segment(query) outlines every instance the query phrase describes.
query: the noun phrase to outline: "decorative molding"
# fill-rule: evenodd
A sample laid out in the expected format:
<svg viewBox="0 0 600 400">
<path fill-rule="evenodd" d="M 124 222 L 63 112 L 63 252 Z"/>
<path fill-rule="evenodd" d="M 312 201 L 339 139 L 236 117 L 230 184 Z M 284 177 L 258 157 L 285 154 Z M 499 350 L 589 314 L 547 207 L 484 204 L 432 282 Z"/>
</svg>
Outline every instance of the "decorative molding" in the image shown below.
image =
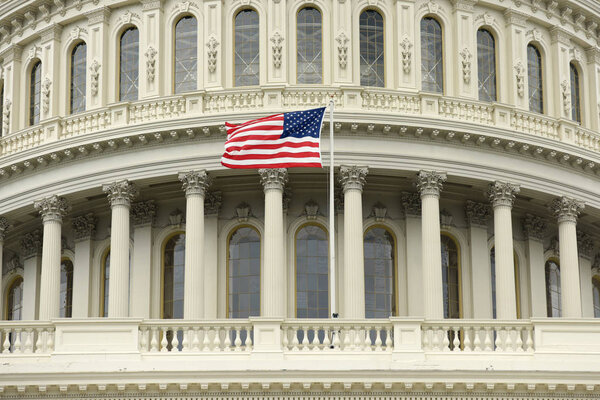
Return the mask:
<svg viewBox="0 0 600 400">
<path fill-rule="evenodd" d="M 336 214 L 340 214 L 344 212 L 344 196 L 343 191 L 338 181 L 336 185 L 335 183 L 334 192 L 334 206 Z"/>
<path fill-rule="evenodd" d="M 182 211 L 177 208 L 169 214 L 169 221 L 170 225 L 173 225 L 179 227 L 183 224 L 184 220 L 184 216 Z"/>
<path fill-rule="evenodd" d="M 207 49 L 207 53 L 208 69 L 210 73 L 214 73 L 216 70 L 218 49 L 219 43 L 214 34 L 209 37 L 207 44 L 206 42 Z"/>
<path fill-rule="evenodd" d="M 99 84 L 99 73 L 101 65 L 96 59 L 94 59 L 91 64 L 89 68 L 90 72 L 90 88 L 92 96 L 96 96 L 98 94 Z"/>
<path fill-rule="evenodd" d="M 140 19 L 139 15 L 128 10 L 127 11 L 121 15 L 121 16 L 118 21 L 122 25 L 131 23 L 132 19 L 136 19 L 138 20 Z"/>
<path fill-rule="evenodd" d="M 288 176 L 286 168 L 270 168 L 266 169 L 264 168 L 257 170 L 260 176 L 260 180 L 265 192 L 272 189 L 283 191 L 283 189 L 288 180 Z"/>
<path fill-rule="evenodd" d="M 462 73 L 463 77 L 463 81 L 468 84 L 470 82 L 471 78 L 471 73 L 472 55 L 468 48 L 465 47 L 460 53 L 461 59 Z"/>
<path fill-rule="evenodd" d="M 588 234 L 579 230 L 576 231 L 577 238 L 578 256 L 591 260 L 593 255 L 594 243 L 592 237 Z"/>
<path fill-rule="evenodd" d="M 290 187 L 285 185 L 283 190 L 282 197 L 282 208 L 284 213 L 288 213 L 287 212 L 292 199 L 292 191 Z"/>
<path fill-rule="evenodd" d="M 400 42 L 402 59 L 403 69 L 404 73 L 408 74 L 411 70 L 412 62 L 412 51 L 413 45 L 408 36 L 405 34 Z"/>
<path fill-rule="evenodd" d="M 20 261 L 18 256 L 14 255 L 5 263 L 4 264 L 2 270 L 2 277 L 6 276 L 14 272 L 18 272 L 23 273 L 23 271 L 17 271 L 23 269 L 23 267 Z"/>
<path fill-rule="evenodd" d="M 544 219 L 538 216 L 530 214 L 526 214 L 522 221 L 522 225 L 523 231 L 528 240 L 532 240 L 543 241 L 545 237 L 547 230 L 547 221 Z"/>
<path fill-rule="evenodd" d="M 72 40 L 76 40 L 81 39 L 82 35 L 81 36 L 82 32 L 86 34 L 87 34 L 87 29 L 79 26 L 72 28 L 70 32 L 70 39 Z"/>
<path fill-rule="evenodd" d="M 311 199 L 304 205 L 304 210 L 303 215 L 304 215 L 310 220 L 315 220 L 319 214 L 319 207 L 318 203 Z"/>
<path fill-rule="evenodd" d="M 341 69 L 345 69 L 347 65 L 348 51 L 348 45 L 349 39 L 346 34 L 342 31 L 336 36 L 336 41 L 338 44 L 337 48 L 338 50 L 338 62 Z"/>
<path fill-rule="evenodd" d="M 97 219 L 93 213 L 89 213 L 85 215 L 78 216 L 72 219 L 72 224 L 74 233 L 74 237 L 76 241 L 81 240 L 91 239 L 95 234 L 96 230 Z"/>
<path fill-rule="evenodd" d="M 46 77 L 42 84 L 41 92 L 42 94 L 42 100 L 43 110 L 46 114 L 49 110 L 51 89 L 50 88 L 52 84 L 51 80 L 47 77 Z"/>
<path fill-rule="evenodd" d="M 421 170 L 417 175 L 416 182 L 416 186 L 419 193 L 421 197 L 426 196 L 434 196 L 439 197 L 441 191 L 443 187 L 443 183 L 447 180 L 447 175 L 444 173 L 435 171 L 427 170 Z"/>
<path fill-rule="evenodd" d="M 139 194 L 137 187 L 131 182 L 127 180 L 122 180 L 107 184 L 103 185 L 103 192 L 107 194 L 108 199 L 111 206 L 112 207 L 119 205 L 123 205 L 129 207 L 132 200 Z"/>
<path fill-rule="evenodd" d="M 534 41 L 541 42 L 542 40 L 542 34 L 537 28 L 533 28 L 527 32 L 527 36 L 531 39 L 536 40 Z"/>
<path fill-rule="evenodd" d="M 498 181 L 489 184 L 486 194 L 490 200 L 494 208 L 500 206 L 508 207 L 512 207 L 516 196 L 520 191 L 520 186 L 506 182 Z"/>
<path fill-rule="evenodd" d="M 370 217 L 374 217 L 374 218 L 376 222 L 384 222 L 387 216 L 387 208 L 383 203 L 379 202 L 378 202 L 373 205 Z"/>
<path fill-rule="evenodd" d="M 9 132 L 10 127 L 10 123 L 11 109 L 12 103 L 10 99 L 5 99 L 4 109 L 2 111 L 2 128 L 1 126 L 2 131 L 2 135 L 7 135 Z"/>
<path fill-rule="evenodd" d="M 405 216 L 417 217 L 421 217 L 422 214 L 420 194 L 415 192 L 401 192 L 401 204 L 405 214 Z"/>
<path fill-rule="evenodd" d="M 475 20 L 478 21 L 482 21 L 483 23 L 483 25 L 492 26 L 493 26 L 495 22 L 495 18 L 488 12 L 487 11 L 483 13 L 478 15 Z"/>
<path fill-rule="evenodd" d="M 552 18 L 552 17 L 555 13 L 558 6 L 558 1 L 554 0 L 551 0 L 547 2 L 547 10 L 546 15 L 548 19 Z"/>
<path fill-rule="evenodd" d="M 39 213 L 44 223 L 54 221 L 61 223 L 63 218 L 70 211 L 70 206 L 65 198 L 54 195 L 34 202 L 34 207 Z"/>
<path fill-rule="evenodd" d="M 29 233 L 27 233 L 22 237 L 20 245 L 21 249 L 21 256 L 25 259 L 41 255 L 42 245 L 42 235 L 40 230 L 36 230 Z"/>
<path fill-rule="evenodd" d="M 205 191 L 204 208 L 204 212 L 205 216 L 210 215 L 218 215 L 220 211 L 222 204 L 222 193 L 219 191 Z"/>
<path fill-rule="evenodd" d="M 421 5 L 421 9 L 425 9 L 426 8 L 430 14 L 438 14 L 440 7 L 438 3 L 432 0 L 427 1 L 429 2 L 424 3 Z"/>
<path fill-rule="evenodd" d="M 283 46 L 282 44 L 284 40 L 279 31 L 275 31 L 273 35 L 270 40 L 274 44 L 272 45 L 273 59 L 273 64 L 275 68 L 279 68 L 282 63 L 282 50 Z"/>
<path fill-rule="evenodd" d="M 205 196 L 206 190 L 210 185 L 212 181 L 206 170 L 193 170 L 195 171 L 190 171 L 179 173 L 178 178 L 182 183 L 182 189 L 185 191 L 186 197 L 192 195 L 198 195 Z"/>
<path fill-rule="evenodd" d="M 136 226 L 151 225 L 154 221 L 156 213 L 156 206 L 154 200 L 149 200 L 147 201 L 143 201 L 132 203 L 131 208 L 131 214 L 133 221 L 133 225 Z"/>
<path fill-rule="evenodd" d="M 489 204 L 483 203 L 467 200 L 465 204 L 465 213 L 469 227 L 474 227 L 487 228 L 488 220 L 491 214 L 491 208 Z"/>
<path fill-rule="evenodd" d="M 29 49 L 27 58 L 26 59 L 25 64 L 29 64 L 34 58 L 41 58 L 42 50 L 42 48 L 34 44 L 33 44 L 31 48 Z"/>
<path fill-rule="evenodd" d="M 455 226 L 454 222 L 454 218 L 452 214 L 446 209 L 445 208 L 440 211 L 439 219 L 440 221 L 440 226 L 446 228 Z"/>
<path fill-rule="evenodd" d="M 349 190 L 358 190 L 362 192 L 364 185 L 366 181 L 366 177 L 368 173 L 368 167 L 352 166 L 344 166 L 344 165 L 340 167 L 340 174 L 339 181 L 343 189 L 344 193 Z"/>
<path fill-rule="evenodd" d="M 571 95 L 570 82 L 565 79 L 560 83 L 562 99 L 563 107 L 565 114 L 568 118 L 570 116 L 571 106 Z"/>
<path fill-rule="evenodd" d="M 252 214 L 251 212 L 251 208 L 249 204 L 245 202 L 242 202 L 235 207 L 234 212 L 235 217 L 237 218 L 238 222 L 247 222 L 249 218 Z"/>
<path fill-rule="evenodd" d="M 525 82 L 524 84 L 525 76 L 525 67 L 520 59 L 517 59 L 515 64 L 514 66 L 517 88 L 517 92 L 520 98 L 524 96 Z"/>
<path fill-rule="evenodd" d="M 155 78 L 155 73 L 156 57 L 158 53 L 156 49 L 152 46 L 148 46 L 148 47 L 145 53 L 144 53 L 146 57 L 146 66 L 147 78 L 148 82 L 153 82 Z"/>
<path fill-rule="evenodd" d="M 564 196 L 559 198 L 555 198 L 550 205 L 550 210 L 558 220 L 558 223 L 565 222 L 569 222 L 576 223 L 577 218 L 585 206 L 583 202 L 579 200 Z"/>
<path fill-rule="evenodd" d="M 1 243 L 5 240 L 6 234 L 9 231 L 10 225 L 8 221 L 5 217 L 1 216 L 0 217 L 0 243 Z"/>
</svg>

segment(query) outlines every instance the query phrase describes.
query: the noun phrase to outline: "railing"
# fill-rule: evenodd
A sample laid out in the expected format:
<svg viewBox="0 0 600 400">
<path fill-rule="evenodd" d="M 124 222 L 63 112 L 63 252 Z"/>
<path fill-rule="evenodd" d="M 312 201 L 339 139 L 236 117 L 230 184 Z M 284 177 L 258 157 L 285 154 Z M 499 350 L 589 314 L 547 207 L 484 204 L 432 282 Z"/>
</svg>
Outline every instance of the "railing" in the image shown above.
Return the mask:
<svg viewBox="0 0 600 400">
<path fill-rule="evenodd" d="M 51 323 L 39 322 L 33 322 L 10 321 L 10 322 L 0 322 L 0 331 L 3 355 L 15 354 L 29 354 L 33 353 L 40 354 L 50 354 L 54 349 L 54 338 L 55 328 Z"/>
<path fill-rule="evenodd" d="M 524 111 L 514 110 L 511 113 L 511 127 L 517 131 L 554 140 L 561 140 L 558 133 L 560 124 L 556 119 L 539 114 Z"/>
</svg>

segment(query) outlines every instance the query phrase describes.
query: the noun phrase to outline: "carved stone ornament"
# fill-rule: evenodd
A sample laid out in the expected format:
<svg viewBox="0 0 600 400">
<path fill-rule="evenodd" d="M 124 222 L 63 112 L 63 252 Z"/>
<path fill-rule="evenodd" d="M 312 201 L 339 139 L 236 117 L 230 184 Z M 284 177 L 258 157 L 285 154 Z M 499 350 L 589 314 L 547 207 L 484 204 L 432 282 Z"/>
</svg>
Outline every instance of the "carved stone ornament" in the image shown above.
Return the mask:
<svg viewBox="0 0 600 400">
<path fill-rule="evenodd" d="M 577 233 L 577 243 L 579 257 L 580 256 L 591 260 L 594 246 L 593 238 L 588 234 L 577 229 L 576 235 Z"/>
<path fill-rule="evenodd" d="M 62 222 L 62 218 L 67 214 L 70 209 L 70 205 L 68 203 L 65 198 L 54 195 L 34 202 L 34 208 L 39 211 L 42 218 L 43 222 L 55 221 Z"/>
<path fill-rule="evenodd" d="M 43 110 L 46 114 L 49 110 L 50 99 L 50 95 L 51 91 L 50 88 L 52 84 L 51 80 L 47 77 L 46 77 L 42 84 L 42 102 Z"/>
<path fill-rule="evenodd" d="M 273 189 L 279 190 L 283 191 L 283 189 L 288 179 L 287 170 L 284 168 L 270 168 L 268 169 L 259 169 L 258 172 L 260 176 L 260 179 L 265 191 Z"/>
<path fill-rule="evenodd" d="M 344 211 L 344 196 L 343 191 L 340 185 L 336 184 L 334 188 L 334 204 L 335 212 L 338 213 L 343 213 Z"/>
<path fill-rule="evenodd" d="M 521 60 L 519 59 L 518 59 L 514 67 L 517 87 L 517 92 L 520 98 L 524 96 L 524 89 L 525 83 L 524 85 L 525 73 L 525 68 Z"/>
<path fill-rule="evenodd" d="M 569 82 L 567 80 L 563 80 L 561 83 L 561 93 L 562 97 L 563 109 L 566 115 L 569 116 L 571 108 L 571 91 Z"/>
<path fill-rule="evenodd" d="M 592 276 L 595 276 L 600 275 L 600 253 L 598 253 L 594 258 L 594 260 L 592 264 Z"/>
<path fill-rule="evenodd" d="M 580 213 L 584 208 L 584 204 L 582 201 L 564 196 L 559 198 L 555 198 L 550 205 L 550 209 L 557 218 L 559 223 L 564 222 L 570 222 L 575 223 Z"/>
<path fill-rule="evenodd" d="M 120 24 L 130 24 L 133 18 L 139 19 L 139 15 L 131 12 L 128 10 L 121 16 L 120 20 Z"/>
<path fill-rule="evenodd" d="M 383 222 L 385 219 L 387 215 L 387 207 L 383 204 L 381 202 L 377 202 L 377 203 L 373 205 L 372 211 L 372 215 L 378 223 L 379 222 Z"/>
<path fill-rule="evenodd" d="M 543 241 L 547 230 L 547 221 L 541 217 L 530 214 L 526 214 L 526 215 L 522 222 L 523 231 L 526 237 L 531 240 Z"/>
<path fill-rule="evenodd" d="M 417 176 L 416 183 L 417 189 L 421 197 L 426 196 L 434 196 L 439 197 L 441 191 L 443 187 L 443 183 L 447 180 L 447 175 L 441 172 L 425 170 L 420 170 Z"/>
<path fill-rule="evenodd" d="M 133 221 L 133 226 L 138 226 L 152 224 L 154 220 L 156 213 L 156 206 L 153 200 L 149 200 L 133 203 L 131 206 L 131 213 Z"/>
<path fill-rule="evenodd" d="M 251 214 L 251 210 L 250 205 L 245 202 L 242 202 L 235 208 L 234 213 L 235 211 L 235 216 L 239 222 L 247 222 Z"/>
<path fill-rule="evenodd" d="M 81 38 L 81 36 L 82 32 L 87 34 L 87 30 L 84 28 L 78 26 L 71 29 L 70 36 L 71 40 L 76 40 Z"/>
<path fill-rule="evenodd" d="M 0 243 L 3 242 L 6 236 L 6 234 L 9 229 L 10 225 L 8 221 L 5 217 L 0 217 Z"/>
<path fill-rule="evenodd" d="M 533 29 L 527 32 L 528 36 L 532 39 L 538 42 L 540 42 L 542 38 L 542 34 L 541 33 L 537 28 L 533 28 Z"/>
<path fill-rule="evenodd" d="M 368 172 L 368 167 L 350 166 L 341 166 L 340 171 L 340 176 L 339 181 L 342 187 L 344 193 L 348 190 L 358 190 L 362 192 L 363 187 L 365 183 Z"/>
<path fill-rule="evenodd" d="M 449 227 L 454 226 L 454 218 L 452 214 L 446 209 L 442 209 L 439 216 L 440 220 L 440 225 L 443 227 Z"/>
<path fill-rule="evenodd" d="M 430 0 L 423 6 L 428 8 L 429 13 L 434 14 L 438 14 L 439 8 L 440 7 L 438 3 L 433 1 L 434 0 Z"/>
<path fill-rule="evenodd" d="M 275 68 L 280 68 L 282 61 L 282 44 L 284 39 L 277 30 L 270 39 L 273 44 L 272 48 L 273 56 L 273 64 Z"/>
<path fill-rule="evenodd" d="M 506 182 L 496 181 L 489 184 L 486 194 L 489 199 L 494 207 L 501 206 L 512 207 L 516 196 L 520 191 L 520 187 L 516 185 Z"/>
<path fill-rule="evenodd" d="M 18 256 L 14 255 L 9 261 L 5 263 L 2 269 L 2 276 L 4 276 L 8 275 L 14 271 L 15 271 L 22 268 L 22 265 L 19 260 Z"/>
<path fill-rule="evenodd" d="M 91 64 L 89 69 L 90 71 L 90 88 L 92 96 L 96 96 L 98 94 L 99 82 L 99 76 L 100 64 L 97 60 L 93 60 Z"/>
<path fill-rule="evenodd" d="M 460 52 L 461 60 L 461 64 L 462 70 L 463 80 L 465 83 L 469 83 L 471 79 L 472 56 L 471 52 L 466 47 Z"/>
<path fill-rule="evenodd" d="M 189 11 L 190 3 L 189 1 L 184 1 L 177 3 L 175 7 L 179 13 L 185 13 Z"/>
<path fill-rule="evenodd" d="M 147 78 L 148 82 L 153 82 L 155 78 L 156 61 L 156 57 L 158 53 L 156 49 L 154 47 L 150 46 L 146 50 L 145 54 L 146 58 L 146 66 Z"/>
<path fill-rule="evenodd" d="M 75 240 L 79 240 L 90 239 L 95 235 L 97 219 L 92 213 L 89 213 L 85 215 L 78 216 L 72 219 L 72 223 L 74 234 Z"/>
<path fill-rule="evenodd" d="M 103 192 L 106 193 L 111 207 L 117 206 L 119 205 L 130 206 L 131 202 L 138 194 L 138 190 L 136 186 L 132 183 L 127 180 L 121 180 L 103 186 Z"/>
<path fill-rule="evenodd" d="M 42 247 L 42 236 L 40 230 L 36 230 L 26 234 L 22 237 L 20 245 L 21 247 L 21 254 L 24 259 L 40 255 Z"/>
<path fill-rule="evenodd" d="M 204 196 L 208 187 L 209 187 L 211 183 L 211 179 L 206 170 L 197 170 L 195 171 L 191 171 L 183 172 L 179 174 L 178 178 L 182 183 L 182 187 L 186 194 L 186 196 L 193 195 L 200 195 Z"/>
<path fill-rule="evenodd" d="M 487 223 L 491 213 L 491 209 L 489 204 L 476 202 L 467 199 L 465 206 L 465 212 L 469 226 L 475 226 L 480 227 L 487 228 Z"/>
<path fill-rule="evenodd" d="M 290 187 L 289 186 L 285 186 L 283 190 L 282 197 L 282 206 L 283 212 L 287 214 L 288 209 L 292 199 L 292 191 Z"/>
<path fill-rule="evenodd" d="M 207 49 L 207 53 L 208 69 L 210 73 L 214 73 L 216 70 L 217 59 L 218 49 L 219 43 L 214 35 L 211 35 L 207 43 L 206 42 Z"/>
<path fill-rule="evenodd" d="M 315 201 L 311 199 L 304 205 L 304 215 L 306 215 L 307 219 L 312 220 L 316 219 L 316 218 L 319 213 L 319 205 Z"/>
<path fill-rule="evenodd" d="M 222 193 L 219 191 L 206 191 L 205 195 L 204 204 L 204 215 L 218 215 L 220 211 L 222 203 Z"/>
<path fill-rule="evenodd" d="M 338 50 L 338 62 L 341 69 L 345 69 L 347 65 L 348 51 L 348 45 L 349 39 L 345 33 L 342 31 L 336 36 L 336 41 L 338 44 L 337 48 Z"/>
<path fill-rule="evenodd" d="M 546 14 L 547 18 L 551 18 L 556 11 L 558 6 L 558 1 L 554 0 L 551 0 L 547 2 L 547 10 Z"/>
<path fill-rule="evenodd" d="M 6 136 L 9 132 L 10 124 L 11 106 L 12 104 L 11 100 L 7 99 L 5 101 L 4 108 L 2 111 L 2 118 L 3 116 L 2 123 L 2 134 Z"/>
<path fill-rule="evenodd" d="M 182 224 L 184 220 L 183 216 L 183 212 L 177 208 L 169 214 L 169 221 L 170 225 L 174 225 L 178 227 L 180 227 Z"/>
<path fill-rule="evenodd" d="M 421 206 L 421 201 L 419 193 L 411 192 L 402 192 L 401 197 L 401 204 L 403 208 L 405 215 L 415 217 L 421 217 L 422 213 Z"/>
<path fill-rule="evenodd" d="M 404 73 L 408 74 L 411 70 L 412 62 L 412 51 L 413 45 L 408 36 L 404 35 L 401 42 L 400 41 L 402 59 L 403 69 Z"/>
</svg>

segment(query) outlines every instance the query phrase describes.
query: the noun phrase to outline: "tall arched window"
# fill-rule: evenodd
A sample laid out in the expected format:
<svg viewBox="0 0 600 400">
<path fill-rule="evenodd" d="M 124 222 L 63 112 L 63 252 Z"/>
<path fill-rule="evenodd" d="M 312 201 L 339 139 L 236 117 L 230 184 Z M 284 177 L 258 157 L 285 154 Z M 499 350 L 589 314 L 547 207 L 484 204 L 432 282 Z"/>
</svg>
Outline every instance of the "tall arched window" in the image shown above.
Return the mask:
<svg viewBox="0 0 600 400">
<path fill-rule="evenodd" d="M 537 47 L 532 44 L 527 45 L 528 69 L 529 100 L 529 109 L 534 112 L 543 113 L 544 109 L 543 98 L 543 87 L 542 64 L 542 60 L 541 55 Z"/>
<path fill-rule="evenodd" d="M 492 296 L 493 318 L 496 319 L 496 285 L 495 262 L 495 246 L 490 251 L 491 274 L 492 286 Z M 514 265 L 515 287 L 515 291 L 517 310 L 516 309 L 517 318 L 521 318 L 520 301 L 519 268 L 519 263 L 518 258 L 516 253 L 514 253 Z"/>
<path fill-rule="evenodd" d="M 197 58 L 197 34 L 198 24 L 196 19 L 192 16 L 185 16 L 178 21 L 175 27 L 175 50 L 174 69 L 175 73 L 174 80 L 174 93 L 180 93 L 197 90 L 197 71 L 198 65 Z"/>
<path fill-rule="evenodd" d="M 185 271 L 184 267 L 185 247 L 185 235 L 181 232 L 171 237 L 164 245 L 163 258 L 163 293 L 162 318 L 167 319 L 178 318 L 183 318 L 184 290 L 184 285 Z"/>
<path fill-rule="evenodd" d="M 260 237 L 258 232 L 253 227 L 245 226 L 237 229 L 232 233 L 228 242 L 227 283 L 227 294 L 228 318 L 246 318 L 250 316 L 260 316 L 260 281 L 261 277 L 260 256 Z"/>
<path fill-rule="evenodd" d="M 441 26 L 437 20 L 431 17 L 424 17 L 421 21 L 421 68 L 422 90 L 428 92 L 443 93 L 443 57 L 442 30 Z"/>
<path fill-rule="evenodd" d="M 9 287 L 7 293 L 7 304 L 6 308 L 7 312 L 6 319 L 9 320 L 22 320 L 23 296 L 23 277 L 17 277 Z"/>
<path fill-rule="evenodd" d="M 108 317 L 108 307 L 109 289 L 110 267 L 110 249 L 106 250 L 101 263 L 101 297 L 100 312 L 100 316 L 104 317 Z"/>
<path fill-rule="evenodd" d="M 386 318 L 396 315 L 395 252 L 395 241 L 393 235 L 386 229 L 382 227 L 372 227 L 364 234 L 364 258 L 365 292 L 365 316 L 368 318 Z"/>
<path fill-rule="evenodd" d="M 71 260 L 67 259 L 63 259 L 61 262 L 60 295 L 60 314 L 59 314 L 61 318 L 70 318 L 72 315 L 72 308 L 73 286 L 73 264 Z"/>
<path fill-rule="evenodd" d="M 299 318 L 327 318 L 329 315 L 329 289 L 328 240 L 326 231 L 320 226 L 312 224 L 303 227 L 298 230 L 296 234 L 295 244 L 296 248 L 296 316 Z"/>
<path fill-rule="evenodd" d="M 318 9 L 311 7 L 305 7 L 298 12 L 297 17 L 297 83 L 308 84 L 318 84 L 322 83 L 322 68 L 323 63 L 322 50 L 322 20 L 321 13 Z"/>
<path fill-rule="evenodd" d="M 85 42 L 81 42 L 74 47 L 71 53 L 71 74 L 70 97 L 70 112 L 73 114 L 85 111 L 86 105 L 86 67 L 87 47 Z"/>
<path fill-rule="evenodd" d="M 477 31 L 477 51 L 478 73 L 478 81 L 479 99 L 483 101 L 497 101 L 496 88 L 496 59 L 495 40 L 492 34 L 486 29 L 482 28 Z"/>
<path fill-rule="evenodd" d="M 29 121 L 30 125 L 34 125 L 39 123 L 40 119 L 41 101 L 41 78 L 42 66 L 41 61 L 36 61 L 31 70 L 30 77 L 29 107 Z"/>
<path fill-rule="evenodd" d="M 119 66 L 120 70 L 119 77 L 119 101 L 134 101 L 138 99 L 139 65 L 139 32 L 137 28 L 131 27 L 124 31 L 120 38 L 120 53 Z"/>
<path fill-rule="evenodd" d="M 574 121 L 581 123 L 581 109 L 580 86 L 580 79 L 578 70 L 576 66 L 572 63 L 570 63 L 570 79 L 571 101 L 571 116 Z"/>
<path fill-rule="evenodd" d="M 260 79 L 260 75 L 259 52 L 260 48 L 259 29 L 259 17 L 257 11 L 250 9 L 239 11 L 235 18 L 235 51 L 234 58 L 235 86 L 246 86 L 259 85 Z"/>
<path fill-rule="evenodd" d="M 367 9 L 360 14 L 359 24 L 360 60 L 360 83 L 362 86 L 385 87 L 384 44 L 384 23 L 382 15 L 377 10 Z"/>
<path fill-rule="evenodd" d="M 545 264 L 546 295 L 547 313 L 547 317 L 560 317 L 562 313 L 561 298 L 560 271 L 560 267 L 558 261 L 554 259 L 549 259 Z"/>
<path fill-rule="evenodd" d="M 594 313 L 594 317 L 596 318 L 600 318 L 600 277 L 595 276 L 592 280 L 593 301 Z"/>
<path fill-rule="evenodd" d="M 444 308 L 444 318 L 461 318 L 460 277 L 460 265 L 459 248 L 455 239 L 446 234 L 441 234 L 441 248 L 443 288 Z"/>
</svg>

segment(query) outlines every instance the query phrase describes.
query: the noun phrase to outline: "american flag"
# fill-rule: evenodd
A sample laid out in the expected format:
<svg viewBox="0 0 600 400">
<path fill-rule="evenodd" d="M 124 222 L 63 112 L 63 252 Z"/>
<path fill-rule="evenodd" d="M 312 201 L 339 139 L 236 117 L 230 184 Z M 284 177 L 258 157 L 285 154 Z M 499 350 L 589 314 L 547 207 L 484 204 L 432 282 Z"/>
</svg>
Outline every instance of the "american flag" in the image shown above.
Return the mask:
<svg viewBox="0 0 600 400">
<path fill-rule="evenodd" d="M 277 114 L 239 124 L 226 123 L 227 133 L 227 139 L 225 143 L 225 150 L 220 163 L 225 167 L 238 169 L 263 168 L 312 167 L 322 167 L 320 147 L 320 134 L 325 107 L 310 110 Z"/>
</svg>

